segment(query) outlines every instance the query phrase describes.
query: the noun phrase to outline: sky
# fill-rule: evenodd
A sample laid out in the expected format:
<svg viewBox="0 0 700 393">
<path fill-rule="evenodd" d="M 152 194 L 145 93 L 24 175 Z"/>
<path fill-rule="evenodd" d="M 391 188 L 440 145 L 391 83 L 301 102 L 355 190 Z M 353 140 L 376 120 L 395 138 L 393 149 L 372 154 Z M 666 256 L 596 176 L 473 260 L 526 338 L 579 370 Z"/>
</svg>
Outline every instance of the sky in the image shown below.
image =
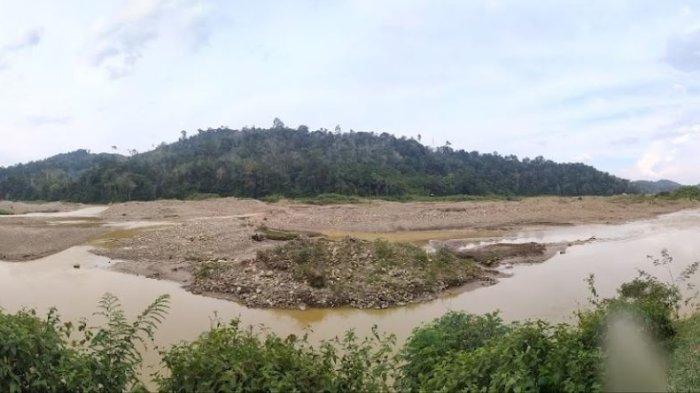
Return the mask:
<svg viewBox="0 0 700 393">
<path fill-rule="evenodd" d="M 380 0 L 326 1 L 146 0 L 138 1 L 0 1 L 0 167 L 83 148 L 95 151 L 145 151 L 160 143 L 176 141 L 182 129 L 190 132 L 211 127 L 270 126 L 276 116 L 290 126 L 382 132 L 421 137 L 424 143 L 441 147 L 447 140 L 456 148 L 589 164 L 622 177 L 634 179 L 671 179 L 691 185 L 700 181 L 700 1 L 438 1 Z"/>
</svg>

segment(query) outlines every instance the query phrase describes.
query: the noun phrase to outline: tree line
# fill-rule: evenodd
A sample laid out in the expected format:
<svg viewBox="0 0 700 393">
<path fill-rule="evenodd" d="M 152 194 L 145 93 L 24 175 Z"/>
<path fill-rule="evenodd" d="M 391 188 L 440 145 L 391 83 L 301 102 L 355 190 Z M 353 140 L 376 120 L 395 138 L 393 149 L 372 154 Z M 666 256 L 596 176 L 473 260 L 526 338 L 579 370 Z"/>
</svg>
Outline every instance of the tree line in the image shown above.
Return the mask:
<svg viewBox="0 0 700 393">
<path fill-rule="evenodd" d="M 246 128 L 235 130 L 224 128 L 201 130 L 189 137 L 184 130 L 178 142 L 162 144 L 153 150 L 128 157 L 116 154 L 94 154 L 81 150 L 52 157 L 45 160 L 0 169 L 0 198 L 20 200 L 63 200 L 83 202 L 110 202 L 167 198 L 183 199 L 201 193 L 254 198 L 275 195 L 290 197 L 313 196 L 326 193 L 372 197 L 471 195 L 610 195 L 636 191 L 630 182 L 580 163 L 556 163 L 541 157 L 520 159 L 515 156 L 453 149 L 449 144 L 435 148 L 424 145 L 416 139 L 396 136 L 386 133 L 329 131 L 324 129 L 313 131 L 304 126 L 292 130 L 278 121 L 270 129 Z"/>
</svg>

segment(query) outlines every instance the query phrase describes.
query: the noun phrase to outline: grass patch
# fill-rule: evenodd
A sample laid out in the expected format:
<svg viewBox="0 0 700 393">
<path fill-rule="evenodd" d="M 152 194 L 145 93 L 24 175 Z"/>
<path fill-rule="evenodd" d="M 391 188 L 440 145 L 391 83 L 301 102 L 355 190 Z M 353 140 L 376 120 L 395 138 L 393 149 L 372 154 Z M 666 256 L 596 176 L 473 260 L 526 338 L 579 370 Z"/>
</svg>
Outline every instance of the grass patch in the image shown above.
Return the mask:
<svg viewBox="0 0 700 393">
<path fill-rule="evenodd" d="M 523 197 L 508 195 L 499 195 L 495 194 L 483 195 L 471 195 L 460 194 L 456 195 L 437 196 L 417 195 L 405 195 L 393 197 L 383 197 L 384 200 L 402 202 L 469 202 L 492 201 L 519 201 L 523 199 Z"/>
<path fill-rule="evenodd" d="M 15 214 L 11 211 L 4 209 L 0 209 L 0 215 L 12 215 Z"/>
<path fill-rule="evenodd" d="M 214 193 L 193 193 L 188 195 L 184 200 L 197 201 L 212 199 L 221 198 L 222 196 L 218 194 Z"/>
<path fill-rule="evenodd" d="M 318 205 L 347 204 L 361 203 L 366 201 L 379 200 L 397 202 L 469 202 L 492 201 L 518 201 L 524 199 L 521 197 L 506 195 L 456 195 L 438 196 L 416 195 L 382 196 L 360 197 L 329 193 L 330 194 L 322 194 L 312 197 L 297 198 L 296 201 L 303 203 Z"/>
<path fill-rule="evenodd" d="M 700 312 L 686 319 L 679 321 L 677 329 L 677 334 L 673 342 L 673 350 L 671 356 L 669 377 L 670 391 L 679 392 L 689 392 L 700 387 Z"/>
<path fill-rule="evenodd" d="M 345 195 L 330 193 L 325 193 L 315 196 L 311 197 L 307 197 L 297 198 L 296 201 L 302 203 L 316 205 L 322 205 L 345 204 L 351 204 L 362 203 L 362 198 L 355 196 Z"/>
<path fill-rule="evenodd" d="M 266 240 L 283 241 L 287 241 L 297 239 L 304 235 L 311 237 L 321 236 L 320 234 L 309 232 L 301 232 L 277 229 L 268 228 L 267 226 L 261 226 L 257 228 L 257 232 L 253 236 L 253 240 L 260 241 Z"/>
<path fill-rule="evenodd" d="M 132 229 L 126 229 L 111 231 L 101 235 L 91 240 L 90 243 L 97 246 L 107 249 L 112 249 L 118 246 L 123 239 L 128 239 L 137 236 L 139 233 L 143 232 L 143 228 L 136 228 Z"/>
<path fill-rule="evenodd" d="M 216 260 L 209 261 L 204 261 L 197 264 L 195 268 L 194 275 L 195 279 L 201 280 L 204 279 L 211 279 L 220 277 L 221 274 L 227 270 L 224 262 Z"/>
<path fill-rule="evenodd" d="M 272 194 L 259 198 L 259 200 L 268 203 L 276 203 L 286 198 L 283 195 L 279 194 Z"/>
</svg>

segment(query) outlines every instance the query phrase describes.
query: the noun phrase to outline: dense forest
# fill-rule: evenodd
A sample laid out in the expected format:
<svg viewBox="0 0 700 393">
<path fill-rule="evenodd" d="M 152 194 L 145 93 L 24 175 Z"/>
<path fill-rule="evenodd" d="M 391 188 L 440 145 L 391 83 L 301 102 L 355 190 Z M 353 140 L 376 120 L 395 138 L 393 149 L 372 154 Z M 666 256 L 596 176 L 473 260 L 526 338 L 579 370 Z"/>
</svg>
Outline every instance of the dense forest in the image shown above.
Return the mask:
<svg viewBox="0 0 700 393">
<path fill-rule="evenodd" d="M 85 202 L 101 202 L 171 198 L 185 198 L 202 193 L 257 198 L 276 194 L 291 197 L 311 196 L 328 193 L 374 197 L 398 197 L 410 195 L 435 196 L 464 194 L 471 195 L 609 195 L 636 191 L 631 183 L 580 163 L 561 164 L 539 157 L 532 159 L 452 149 L 448 141 L 443 147 L 433 148 L 421 144 L 420 139 L 393 136 L 388 133 L 311 131 L 303 125 L 296 129 L 287 128 L 277 119 L 271 129 L 250 128 L 231 130 L 226 128 L 199 130 L 196 135 L 188 136 L 184 130 L 178 142 L 161 145 L 151 151 L 127 157 L 115 154 L 92 154 L 84 150 L 58 155 L 45 160 L 0 169 L 0 199 L 31 200 L 65 200 Z"/>
</svg>

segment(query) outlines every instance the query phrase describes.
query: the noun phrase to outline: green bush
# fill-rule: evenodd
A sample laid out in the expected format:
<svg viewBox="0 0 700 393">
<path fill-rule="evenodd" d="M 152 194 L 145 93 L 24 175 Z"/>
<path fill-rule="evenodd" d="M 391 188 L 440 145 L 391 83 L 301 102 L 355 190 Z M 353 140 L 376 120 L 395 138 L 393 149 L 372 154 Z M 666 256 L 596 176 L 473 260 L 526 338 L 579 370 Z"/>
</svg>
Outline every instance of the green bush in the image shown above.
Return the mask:
<svg viewBox="0 0 700 393">
<path fill-rule="evenodd" d="M 673 199 L 683 199 L 696 200 L 700 200 L 700 187 L 696 186 L 685 186 L 675 190 L 669 194 L 668 198 Z"/>
<path fill-rule="evenodd" d="M 0 392 L 105 392 L 144 391 L 146 387 L 139 381 L 138 372 L 142 359 L 136 345 L 152 338 L 156 328 L 167 310 L 168 296 L 160 296 L 132 322 L 127 321 L 118 300 L 108 293 L 100 300 L 98 316 L 105 318 L 104 326 L 96 328 L 88 328 L 85 320 L 75 326 L 70 322 L 62 323 L 55 310 L 51 310 L 45 320 L 38 319 L 34 311 L 21 311 L 14 315 L 0 313 Z M 72 337 L 77 330 L 78 337 Z"/>
<path fill-rule="evenodd" d="M 396 386 L 398 391 L 425 392 L 490 391 L 499 392 L 535 391 L 593 392 L 602 390 L 605 375 L 602 344 L 609 318 L 625 313 L 634 315 L 641 323 L 639 328 L 665 347 L 674 346 L 678 321 L 678 311 L 681 300 L 679 284 L 694 274 L 699 265 L 695 262 L 667 283 L 642 271 L 637 278 L 621 285 L 615 297 L 604 299 L 598 297 L 592 275 L 588 280 L 591 292 L 592 309 L 577 312 L 577 323 L 573 325 L 553 325 L 543 321 L 504 324 L 496 313 L 479 316 L 452 312 L 433 322 L 414 331 L 401 352 L 402 363 Z M 678 349 L 675 356 L 677 367 L 671 374 L 674 388 L 682 391 L 694 386 L 699 373 L 687 370 L 698 365 L 697 350 Z M 651 260 L 656 265 L 670 265 L 674 260 L 664 251 L 661 258 Z M 688 333 L 684 343 L 698 341 L 697 326 L 694 333 Z M 687 333 L 694 325 L 688 323 L 684 328 Z"/>
<path fill-rule="evenodd" d="M 38 319 L 32 311 L 22 311 L 14 315 L 0 313 L 0 371 L 0 390 L 8 392 L 23 392 L 60 391 L 70 386 L 74 386 L 75 382 L 70 376 L 84 374 L 86 370 L 78 352 L 70 348 L 66 343 L 58 325 L 54 312 L 50 313 L 48 319 L 44 321 Z M 68 376 L 70 380 L 62 381 L 64 375 Z"/>
<path fill-rule="evenodd" d="M 489 339 L 502 337 L 511 329 L 503 323 L 498 314 L 488 314 L 480 316 L 455 312 L 450 312 L 422 328 L 415 330 L 404 346 L 401 355 L 403 363 L 397 385 L 401 390 L 414 391 L 431 376 L 435 369 L 444 359 L 449 358 L 454 354 L 463 351 L 471 351 L 484 345 Z"/>
<path fill-rule="evenodd" d="M 11 211 L 4 209 L 0 209 L 0 215 L 12 215 L 15 214 Z"/>
<path fill-rule="evenodd" d="M 393 338 L 376 335 L 371 339 L 358 340 L 351 331 L 342 339 L 323 343 L 318 349 L 309 345 L 305 337 L 290 336 L 285 339 L 271 333 L 262 338 L 250 329 L 242 329 L 234 319 L 229 325 L 215 327 L 193 342 L 175 346 L 163 354 L 163 360 L 168 370 L 168 375 L 158 377 L 160 392 L 381 392 L 390 391 L 390 375 L 393 370 L 391 353 Z"/>
<path fill-rule="evenodd" d="M 508 332 L 501 337 L 491 338 L 475 349 L 455 352 L 440 361 L 420 384 L 418 391 L 491 391 L 498 392 L 543 391 L 592 392 L 600 390 L 599 369 L 601 357 L 598 349 L 585 347 L 582 342 L 576 329 L 565 325 L 552 326 L 542 320 L 509 325 Z"/>
</svg>

